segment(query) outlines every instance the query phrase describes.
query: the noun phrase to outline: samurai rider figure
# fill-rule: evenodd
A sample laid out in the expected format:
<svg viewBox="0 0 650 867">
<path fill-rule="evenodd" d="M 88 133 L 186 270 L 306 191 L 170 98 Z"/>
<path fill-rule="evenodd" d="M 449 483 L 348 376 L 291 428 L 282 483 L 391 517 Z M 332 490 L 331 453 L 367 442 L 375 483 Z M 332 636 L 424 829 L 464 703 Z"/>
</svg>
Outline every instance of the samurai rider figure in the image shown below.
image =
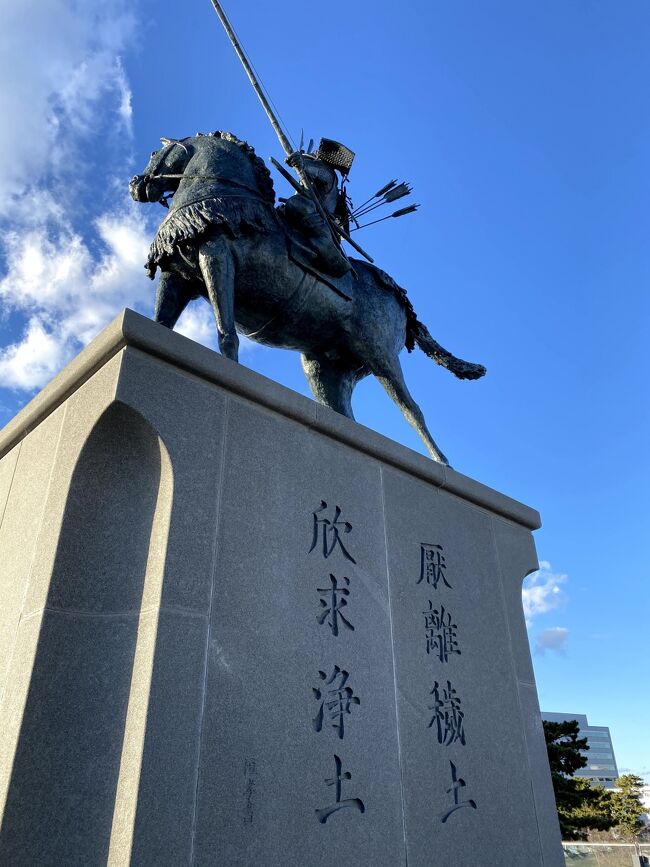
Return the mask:
<svg viewBox="0 0 650 867">
<path fill-rule="evenodd" d="M 332 220 L 349 232 L 349 212 L 344 185 L 355 155 L 351 150 L 336 141 L 322 138 L 316 152 L 312 153 L 296 151 L 287 158 L 288 165 L 295 167 L 301 163 L 324 210 Z M 339 278 L 351 270 L 351 265 L 341 248 L 338 239 L 320 214 L 313 200 L 305 194 L 295 194 L 287 200 L 282 210 L 287 222 L 301 234 L 314 254 L 317 266 L 324 272 Z M 336 172 L 340 173 L 342 180 L 340 189 Z"/>
</svg>

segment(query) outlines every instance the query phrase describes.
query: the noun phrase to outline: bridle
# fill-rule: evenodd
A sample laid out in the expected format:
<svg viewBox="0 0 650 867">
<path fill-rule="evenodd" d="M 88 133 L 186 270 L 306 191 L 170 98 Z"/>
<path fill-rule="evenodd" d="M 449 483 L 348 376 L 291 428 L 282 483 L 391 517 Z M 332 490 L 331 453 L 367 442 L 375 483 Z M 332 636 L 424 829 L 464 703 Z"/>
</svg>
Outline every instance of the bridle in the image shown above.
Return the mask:
<svg viewBox="0 0 650 867">
<path fill-rule="evenodd" d="M 263 199 L 258 189 L 249 186 L 243 183 L 227 178 L 219 176 L 198 174 L 194 175 L 183 174 L 163 173 L 165 174 L 145 175 L 142 177 L 147 183 L 152 180 L 165 179 L 211 180 L 245 190 L 253 194 L 256 198 Z M 164 194 L 159 201 L 166 207 L 170 206 L 166 203 L 173 194 Z"/>
<path fill-rule="evenodd" d="M 215 175 L 176 173 L 170 173 L 148 174 L 146 173 L 142 176 L 145 183 L 160 179 L 210 180 L 229 185 L 246 191 L 253 194 L 256 198 L 263 199 L 258 189 L 249 186 L 241 182 Z M 165 207 L 169 208 L 168 202 L 175 193 L 164 193 L 158 201 Z M 188 154 L 188 150 L 182 142 L 175 141 L 168 144 L 169 152 L 177 145 L 181 146 Z M 160 158 L 162 160 L 167 154 Z"/>
</svg>

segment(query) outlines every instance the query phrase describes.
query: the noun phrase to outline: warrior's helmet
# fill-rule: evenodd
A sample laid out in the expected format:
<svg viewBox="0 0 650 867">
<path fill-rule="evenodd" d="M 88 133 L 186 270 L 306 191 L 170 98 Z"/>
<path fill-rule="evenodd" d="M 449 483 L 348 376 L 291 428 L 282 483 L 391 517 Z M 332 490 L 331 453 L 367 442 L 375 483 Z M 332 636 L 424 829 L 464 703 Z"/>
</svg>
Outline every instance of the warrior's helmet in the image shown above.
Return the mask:
<svg viewBox="0 0 650 867">
<path fill-rule="evenodd" d="M 352 165 L 355 155 L 356 154 L 344 145 L 336 141 L 325 138 L 321 138 L 318 149 L 313 156 L 340 172 L 343 177 L 347 175 Z"/>
</svg>

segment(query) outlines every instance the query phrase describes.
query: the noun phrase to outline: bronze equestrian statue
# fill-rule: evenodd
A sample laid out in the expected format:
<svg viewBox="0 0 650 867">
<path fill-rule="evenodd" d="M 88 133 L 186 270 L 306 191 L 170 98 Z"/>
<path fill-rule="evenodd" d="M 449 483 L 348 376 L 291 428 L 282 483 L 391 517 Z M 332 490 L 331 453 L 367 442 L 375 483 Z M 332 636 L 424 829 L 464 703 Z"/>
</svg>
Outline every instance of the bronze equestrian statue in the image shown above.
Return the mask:
<svg viewBox="0 0 650 867">
<path fill-rule="evenodd" d="M 163 147 L 152 154 L 144 173 L 133 178 L 128 188 L 135 201 L 171 203 L 152 244 L 147 269 L 152 279 L 160 268 L 154 319 L 172 329 L 188 303 L 199 296 L 209 299 L 215 315 L 220 353 L 237 362 L 238 332 L 267 345 L 300 351 L 303 369 L 316 400 L 353 419 L 351 396 L 356 383 L 370 374 L 375 375 L 424 442 L 434 461 L 449 463 L 429 433 L 422 413 L 406 387 L 398 355 L 404 346 L 410 352 L 416 344 L 431 358 L 462 379 L 477 379 L 485 374 L 484 366 L 460 360 L 439 345 L 417 317 L 405 291 L 386 273 L 361 259 L 348 259 L 324 233 L 331 231 L 310 205 L 290 199 L 277 209 L 271 173 L 249 145 L 226 131 L 176 140 L 162 139 Z M 318 154 L 295 156 L 327 209 L 326 218 L 342 220 L 335 167 Z"/>
</svg>

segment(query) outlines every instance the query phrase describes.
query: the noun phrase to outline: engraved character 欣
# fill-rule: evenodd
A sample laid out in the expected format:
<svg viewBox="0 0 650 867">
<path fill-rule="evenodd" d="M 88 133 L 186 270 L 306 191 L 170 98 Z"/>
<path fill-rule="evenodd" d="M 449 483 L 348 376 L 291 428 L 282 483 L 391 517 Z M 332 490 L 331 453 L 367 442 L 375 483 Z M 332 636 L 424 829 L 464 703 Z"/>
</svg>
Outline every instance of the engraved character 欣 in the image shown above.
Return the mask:
<svg viewBox="0 0 650 867">
<path fill-rule="evenodd" d="M 465 746 L 464 714 L 461 708 L 461 702 L 456 691 L 448 680 L 446 686 L 441 687 L 436 680 L 430 693 L 433 697 L 435 703 L 428 708 L 434 712 L 428 727 L 432 727 L 436 723 L 438 743 L 448 745 L 458 742 Z"/>
<path fill-rule="evenodd" d="M 334 804 L 328 807 L 315 810 L 318 821 L 322 824 L 325 824 L 331 815 L 341 809 L 346 808 L 357 809 L 362 815 L 365 811 L 365 807 L 362 801 L 358 798 L 341 799 L 343 781 L 347 781 L 351 779 L 351 774 L 348 772 L 342 772 L 342 762 L 340 758 L 335 755 L 336 777 L 329 779 L 325 778 L 325 783 L 329 786 L 335 786 L 336 799 Z"/>
<path fill-rule="evenodd" d="M 322 541 L 322 555 L 327 559 L 338 544 L 344 556 L 351 562 L 356 564 L 355 560 L 343 544 L 340 533 L 349 534 L 353 527 L 348 521 L 340 520 L 341 508 L 336 504 L 332 520 L 320 515 L 328 509 L 328 503 L 321 499 L 321 506 L 313 512 L 313 530 L 312 545 L 308 552 L 315 550 L 318 544 L 319 537 Z"/>
<path fill-rule="evenodd" d="M 323 683 L 321 687 L 312 689 L 315 699 L 321 703 L 318 712 L 312 722 L 314 730 L 319 733 L 322 729 L 324 717 L 327 713 L 331 721 L 331 725 L 336 729 L 340 739 L 344 739 L 344 716 L 351 713 L 351 705 L 360 705 L 360 700 L 347 684 L 349 673 L 338 666 L 334 666 L 332 673 L 329 678 L 323 670 L 318 672 L 320 678 Z"/>
<path fill-rule="evenodd" d="M 420 560 L 420 576 L 417 582 L 418 584 L 424 581 L 436 590 L 441 580 L 449 589 L 453 589 L 451 584 L 447 581 L 446 574 L 446 561 L 443 555 L 443 549 L 441 545 L 426 543 L 421 543 L 420 548 L 421 557 Z"/>
</svg>

